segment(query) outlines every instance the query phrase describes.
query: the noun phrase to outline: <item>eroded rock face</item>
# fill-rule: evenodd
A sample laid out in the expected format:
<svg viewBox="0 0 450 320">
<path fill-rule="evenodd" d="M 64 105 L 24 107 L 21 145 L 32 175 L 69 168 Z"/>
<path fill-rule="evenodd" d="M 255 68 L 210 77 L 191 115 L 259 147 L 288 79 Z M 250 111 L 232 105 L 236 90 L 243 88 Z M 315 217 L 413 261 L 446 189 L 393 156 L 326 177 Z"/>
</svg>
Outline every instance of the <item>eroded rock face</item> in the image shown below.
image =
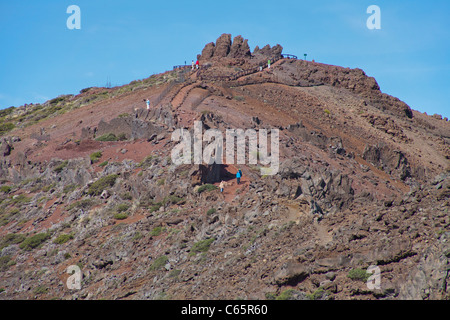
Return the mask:
<svg viewBox="0 0 450 320">
<path fill-rule="evenodd" d="M 381 146 L 379 145 L 367 145 L 364 150 L 363 154 L 363 158 L 368 161 L 374 165 L 383 169 L 389 173 L 394 175 L 398 177 L 403 180 L 411 176 L 411 169 L 408 163 L 408 161 L 404 153 L 398 150 L 392 150 L 386 145 Z"/>
<path fill-rule="evenodd" d="M 205 45 L 201 55 L 199 55 L 199 60 L 203 62 L 214 60 L 219 60 L 224 58 L 233 59 L 248 59 L 252 57 L 252 55 L 259 61 L 270 59 L 279 58 L 281 55 L 283 48 L 282 46 L 278 44 L 272 47 L 270 45 L 266 45 L 261 49 L 257 46 L 252 53 L 248 44 L 248 39 L 244 39 L 241 35 L 235 36 L 231 42 L 231 34 L 222 34 L 215 42 L 211 42 Z"/>
<path fill-rule="evenodd" d="M 248 45 L 248 41 L 247 39 L 243 40 L 242 36 L 238 35 L 234 39 L 229 52 L 228 57 L 233 58 L 235 58 L 250 57 L 251 53 L 250 49 Z"/>
<path fill-rule="evenodd" d="M 278 44 L 272 47 L 268 44 L 262 48 L 260 49 L 257 45 L 255 48 L 252 54 L 258 56 L 256 55 L 263 56 L 273 58 L 279 58 L 282 52 L 283 48 L 282 46 Z"/>
<path fill-rule="evenodd" d="M 214 52 L 213 57 L 216 58 L 222 58 L 227 57 L 230 51 L 232 43 L 231 40 L 231 34 L 222 34 L 216 41 L 216 43 Z"/>
<path fill-rule="evenodd" d="M 12 144 L 5 138 L 3 138 L 0 142 L 0 154 L 4 156 L 5 157 L 10 155 L 11 153 L 12 148 Z"/>
<path fill-rule="evenodd" d="M 206 60 L 210 59 L 214 56 L 215 48 L 215 43 L 213 42 L 211 42 L 207 44 L 202 51 L 201 57 Z"/>
</svg>

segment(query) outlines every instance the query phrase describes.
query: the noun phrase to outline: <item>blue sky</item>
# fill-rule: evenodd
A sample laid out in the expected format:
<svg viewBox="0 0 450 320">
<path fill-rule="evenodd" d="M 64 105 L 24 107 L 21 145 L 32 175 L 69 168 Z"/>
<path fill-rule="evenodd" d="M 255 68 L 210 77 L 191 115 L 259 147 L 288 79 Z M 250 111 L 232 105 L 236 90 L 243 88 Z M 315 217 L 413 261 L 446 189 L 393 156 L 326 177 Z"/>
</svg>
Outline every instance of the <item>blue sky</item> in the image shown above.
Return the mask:
<svg viewBox="0 0 450 320">
<path fill-rule="evenodd" d="M 12 1 L 0 0 L 0 109 L 30 103 L 41 103 L 62 94 L 76 94 L 83 88 L 94 86 L 105 86 L 109 78 L 112 85 L 121 85 L 168 70 L 173 66 L 193 60 L 207 42 L 215 41 L 223 32 L 242 36 L 249 40 L 250 47 L 280 44 L 284 47 L 283 52 L 307 57 L 323 63 L 362 69 L 377 80 L 383 92 L 393 95 L 406 102 L 413 109 L 430 114 L 437 113 L 450 118 L 450 27 L 449 22 L 450 0 L 419 1 L 385 0 L 259 1 L 219 1 L 69 0 L 28 0 Z M 81 8 L 81 30 L 69 30 L 65 24 L 70 15 L 65 12 L 72 3 Z M 381 8 L 381 30 L 369 30 L 365 24 L 370 15 L 365 11 L 373 3 Z"/>
</svg>

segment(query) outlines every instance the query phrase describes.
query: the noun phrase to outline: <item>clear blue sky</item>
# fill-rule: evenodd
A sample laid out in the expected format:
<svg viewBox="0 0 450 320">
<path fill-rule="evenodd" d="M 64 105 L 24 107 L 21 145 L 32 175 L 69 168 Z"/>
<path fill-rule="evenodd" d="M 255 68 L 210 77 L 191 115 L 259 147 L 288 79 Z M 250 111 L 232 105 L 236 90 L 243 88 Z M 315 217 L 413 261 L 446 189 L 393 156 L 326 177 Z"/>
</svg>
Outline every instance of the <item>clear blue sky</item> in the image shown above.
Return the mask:
<svg viewBox="0 0 450 320">
<path fill-rule="evenodd" d="M 249 40 L 250 47 L 281 44 L 285 52 L 302 56 L 305 52 L 310 59 L 329 64 L 362 69 L 370 76 L 375 77 L 383 91 L 404 101 L 414 109 L 431 114 L 437 113 L 450 118 L 450 0 L 418 1 L 388 0 L 256 1 L 220 1 L 69 0 L 24 0 L 14 1 L 0 0 L 0 109 L 30 103 L 42 103 L 61 94 L 77 94 L 81 89 L 92 86 L 105 86 L 108 76 L 113 86 L 120 85 L 171 69 L 175 65 L 193 60 L 207 42 L 215 41 L 223 32 L 242 36 Z M 81 8 L 81 30 L 69 30 L 65 24 L 70 15 L 66 13 L 67 7 L 74 4 Z M 381 8 L 381 30 L 369 30 L 365 24 L 370 15 L 365 12 L 372 3 Z"/>
</svg>

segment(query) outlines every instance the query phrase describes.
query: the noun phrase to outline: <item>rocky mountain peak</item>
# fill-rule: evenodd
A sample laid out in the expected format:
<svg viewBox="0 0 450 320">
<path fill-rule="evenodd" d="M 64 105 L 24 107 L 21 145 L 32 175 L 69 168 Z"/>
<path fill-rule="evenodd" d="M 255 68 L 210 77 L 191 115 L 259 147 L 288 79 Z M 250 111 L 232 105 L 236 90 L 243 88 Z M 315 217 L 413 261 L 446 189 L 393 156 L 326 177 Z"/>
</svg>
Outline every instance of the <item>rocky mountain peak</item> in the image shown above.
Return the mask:
<svg viewBox="0 0 450 320">
<path fill-rule="evenodd" d="M 224 58 L 239 59 L 249 59 L 253 57 L 264 57 L 265 59 L 269 58 L 280 57 L 283 49 L 283 47 L 278 44 L 272 47 L 270 45 L 266 45 L 261 49 L 257 45 L 252 53 L 248 44 L 248 39 L 245 39 L 240 35 L 235 36 L 232 41 L 232 35 L 224 33 L 215 42 L 211 42 L 205 45 L 199 58 L 200 62 L 216 61 Z"/>
</svg>

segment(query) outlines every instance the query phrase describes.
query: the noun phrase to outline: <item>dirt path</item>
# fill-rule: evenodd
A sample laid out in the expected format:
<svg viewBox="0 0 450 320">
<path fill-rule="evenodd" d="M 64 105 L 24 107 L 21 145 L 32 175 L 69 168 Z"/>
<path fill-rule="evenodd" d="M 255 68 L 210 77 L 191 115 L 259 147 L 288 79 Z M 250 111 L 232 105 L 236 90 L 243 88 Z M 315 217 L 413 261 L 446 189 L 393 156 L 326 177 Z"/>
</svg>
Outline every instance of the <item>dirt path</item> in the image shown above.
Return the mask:
<svg viewBox="0 0 450 320">
<path fill-rule="evenodd" d="M 250 179 L 246 176 L 244 172 L 239 185 L 237 183 L 237 179 L 235 178 L 229 180 L 224 182 L 225 186 L 223 192 L 224 200 L 229 203 L 232 203 L 236 196 L 244 194 L 249 191 Z M 235 176 L 238 170 L 236 166 L 231 164 L 227 164 L 227 171 Z M 220 181 L 214 184 L 219 188 Z"/>
</svg>

